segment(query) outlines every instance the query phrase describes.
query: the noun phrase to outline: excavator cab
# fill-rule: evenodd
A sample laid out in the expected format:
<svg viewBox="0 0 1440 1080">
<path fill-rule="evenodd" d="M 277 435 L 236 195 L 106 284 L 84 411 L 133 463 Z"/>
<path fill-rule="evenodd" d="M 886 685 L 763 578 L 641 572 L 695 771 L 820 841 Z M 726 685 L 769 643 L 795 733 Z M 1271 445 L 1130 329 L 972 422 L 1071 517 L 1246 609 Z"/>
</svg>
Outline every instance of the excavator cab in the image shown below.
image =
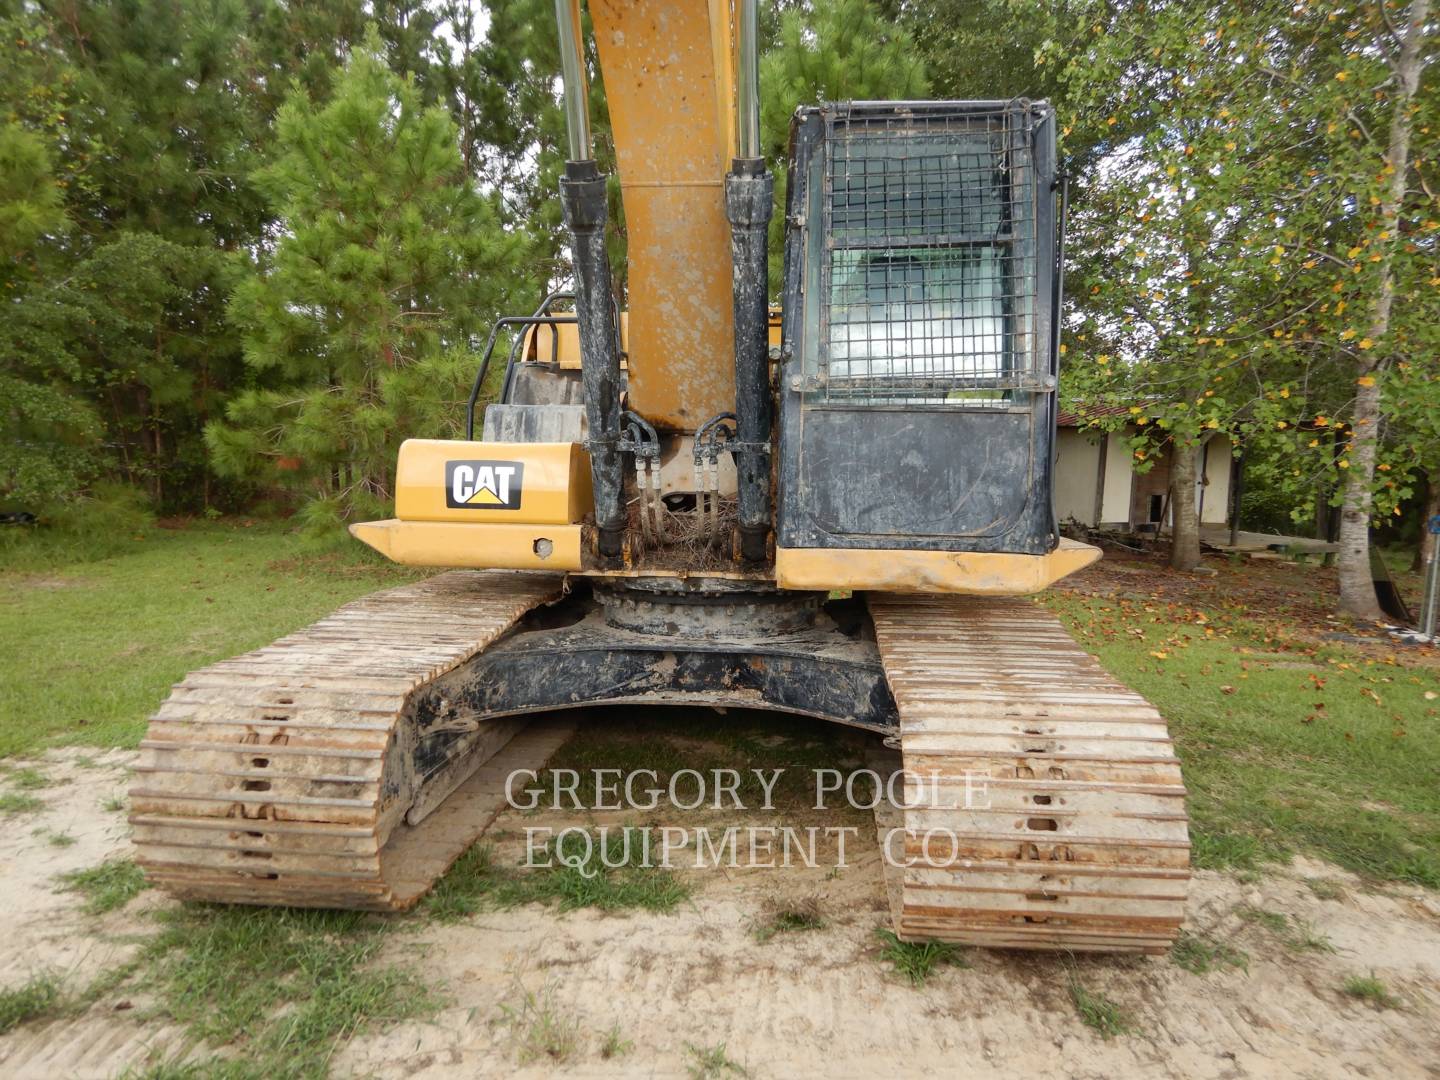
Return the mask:
<svg viewBox="0 0 1440 1080">
<path fill-rule="evenodd" d="M 929 566 L 937 577 L 953 552 L 992 555 L 995 567 L 1012 567 L 1017 592 L 1026 567 L 1070 568 L 1058 546 L 1051 492 L 1057 352 L 1054 311 L 1059 287 L 1053 111 L 1041 102 L 851 103 L 802 109 L 794 118 L 785 259 L 785 366 L 781 373 L 777 566 L 781 579 L 851 588 L 900 588 Z M 980 591 L 975 580 L 954 579 L 954 591 Z"/>
<path fill-rule="evenodd" d="M 759 137 L 757 14 L 754 0 L 608 0 L 590 7 L 606 87 L 626 222 L 627 294 L 617 296 L 607 244 L 607 180 L 592 157 L 578 0 L 556 0 L 570 150 L 559 192 L 574 266 L 573 287 L 496 326 L 472 390 L 466 440 L 409 439 L 399 453 L 395 519 L 352 525 L 354 535 L 400 563 L 462 569 L 364 600 L 270 647 L 191 675 L 154 719 L 133 820 L 146 872 L 179 895 L 242 902 L 395 909 L 412 903 L 489 821 L 480 807 L 490 763 L 531 737 L 526 717 L 599 704 L 736 707 L 811 715 L 874 733 L 938 799 L 904 807 L 904 851 L 890 865 L 899 935 L 1012 947 L 1161 952 L 1182 920 L 1189 847 L 1178 764 L 1159 714 L 1101 670 L 1041 607 L 1022 599 L 1099 557 L 1098 550 L 1059 537 L 1052 500 L 1064 190 L 1057 182 L 1054 109 L 1034 101 L 847 102 L 801 107 L 793 117 L 785 199 L 782 289 L 771 296 L 768 239 L 776 198 Z M 499 399 L 476 416 L 498 334 L 515 332 Z M 986 778 L 984 805 L 969 802 L 975 776 Z"/>
</svg>

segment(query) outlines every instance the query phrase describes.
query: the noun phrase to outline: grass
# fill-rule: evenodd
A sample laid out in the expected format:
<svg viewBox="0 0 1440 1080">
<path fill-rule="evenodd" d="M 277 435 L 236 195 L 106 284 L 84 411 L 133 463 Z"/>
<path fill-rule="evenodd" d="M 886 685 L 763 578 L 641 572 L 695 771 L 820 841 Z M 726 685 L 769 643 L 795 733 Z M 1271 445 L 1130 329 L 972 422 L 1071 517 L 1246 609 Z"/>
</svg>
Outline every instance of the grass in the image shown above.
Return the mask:
<svg viewBox="0 0 1440 1080">
<path fill-rule="evenodd" d="M 1290 935 L 1286 941 L 1287 946 L 1296 951 L 1311 951 L 1332 953 L 1336 951 L 1328 936 L 1317 930 L 1308 921 L 1292 916 L 1292 926 Z"/>
<path fill-rule="evenodd" d="M 1313 895 L 1318 899 L 1336 901 L 1344 900 L 1347 895 L 1345 888 L 1338 882 L 1331 879 L 1321 878 L 1307 878 L 1305 883 Z"/>
<path fill-rule="evenodd" d="M 530 903 L 553 904 L 563 911 L 592 907 L 604 910 L 637 909 L 668 913 L 691 896 L 691 887 L 667 868 L 643 865 L 644 852 L 638 840 L 639 830 L 619 829 L 591 833 L 588 846 L 578 834 L 567 833 L 560 844 L 551 844 L 537 861 L 550 860 L 553 866 L 530 868 L 503 868 L 495 865 L 491 848 L 478 844 L 461 857 L 426 897 L 423 910 L 444 921 L 460 920 L 488 907 L 507 908 Z"/>
<path fill-rule="evenodd" d="M 1373 972 L 1367 976 L 1352 975 L 1347 977 L 1342 984 L 1342 990 L 1347 996 L 1364 1001 L 1378 1008 L 1385 1009 L 1399 1008 L 1402 1004 L 1401 999 L 1391 993 L 1381 980 L 1375 977 Z"/>
<path fill-rule="evenodd" d="M 1171 959 L 1181 968 L 1194 974 L 1201 975 L 1228 967 L 1248 970 L 1248 956 L 1244 951 L 1233 947 L 1206 935 L 1182 931 L 1171 949 Z"/>
<path fill-rule="evenodd" d="M 632 1051 L 634 1046 L 633 1040 L 625 1038 L 618 1022 L 606 1032 L 601 1044 L 600 1053 L 603 1060 L 610 1060 L 624 1056 Z"/>
<path fill-rule="evenodd" d="M 818 895 L 813 894 L 784 900 L 772 896 L 765 900 L 763 907 L 763 919 L 753 931 L 757 942 L 764 943 L 781 933 L 823 929 L 825 925 L 821 901 Z"/>
<path fill-rule="evenodd" d="M 217 1076 L 232 1080 L 315 1080 L 328 1076 L 330 1058 L 340 1043 L 375 1024 L 431 1015 L 440 1005 L 439 998 L 408 970 L 376 962 L 388 924 L 361 913 L 191 905 L 161 913 L 161 930 L 145 947 L 130 979 L 158 997 L 158 1009 L 186 1027 L 191 1038 L 214 1047 L 234 1047 L 238 1055 L 188 1066 L 164 1065 L 162 1075 Z"/>
<path fill-rule="evenodd" d="M 77 842 L 73 835 L 66 833 L 53 831 L 48 833 L 46 838 L 49 845 L 59 848 L 64 848 L 72 846 Z"/>
<path fill-rule="evenodd" d="M 0 815 L 15 815 L 27 813 L 33 813 L 44 809 L 45 805 L 43 801 L 32 795 L 9 792 L 0 793 Z"/>
<path fill-rule="evenodd" d="M 1282 935 L 1288 932 L 1289 926 L 1289 918 L 1286 914 L 1258 908 L 1251 905 L 1242 905 L 1236 909 L 1236 913 L 1245 921 L 1259 926 L 1273 934 Z"/>
<path fill-rule="evenodd" d="M 42 973 L 31 977 L 26 983 L 14 989 L 0 990 L 0 1035 L 24 1023 L 54 1013 L 58 1008 L 62 999 L 60 982 L 54 975 Z"/>
<path fill-rule="evenodd" d="M 116 858 L 87 869 L 61 874 L 62 891 L 80 893 L 85 899 L 84 910 L 90 914 L 103 914 L 123 907 L 147 887 L 143 872 L 130 858 Z"/>
<path fill-rule="evenodd" d="M 1099 1033 L 1105 1039 L 1133 1033 L 1137 1028 L 1126 1010 L 1104 994 L 1090 991 L 1076 978 L 1072 976 L 1069 988 L 1071 999 L 1083 1024 Z"/>
<path fill-rule="evenodd" d="M 1202 607 L 1148 596 L 1051 594 L 1046 599 L 1081 644 L 1123 682 L 1148 698 L 1168 718 L 1189 790 L 1193 863 L 1198 867 L 1254 870 L 1300 852 L 1315 854 L 1372 880 L 1407 882 L 1440 889 L 1440 787 L 1431 780 L 1440 770 L 1440 710 L 1425 694 L 1440 690 L 1440 674 L 1435 667 L 1405 666 L 1288 632 L 1282 611 L 1263 613 L 1231 603 L 1220 598 Z M 1247 567 L 1221 573 L 1248 573 Z"/>
<path fill-rule="evenodd" d="M 101 802 L 101 809 L 110 812 L 123 812 L 126 808 L 127 804 L 125 796 L 117 793 L 107 797 Z"/>
<path fill-rule="evenodd" d="M 581 1046 L 578 1020 L 555 1005 L 553 987 L 547 987 L 538 993 L 520 989 L 518 1004 L 503 1003 L 500 1007 L 503 1021 L 511 1030 L 517 1055 L 521 1064 L 541 1060 L 558 1065 L 572 1058 Z"/>
<path fill-rule="evenodd" d="M 33 767 L 26 767 L 11 771 L 6 777 L 6 783 L 15 789 L 24 791 L 41 789 L 50 786 L 51 782 L 49 778 Z"/>
<path fill-rule="evenodd" d="M 705 1047 L 686 1042 L 685 1047 L 688 1058 L 687 1075 L 694 1080 L 719 1080 L 727 1076 L 746 1077 L 750 1075 L 747 1069 L 727 1056 L 726 1044 L 721 1043 Z"/>
<path fill-rule="evenodd" d="M 307 558 L 299 540 L 280 524 L 199 523 L 177 531 L 151 529 L 100 558 L 74 562 L 72 548 L 39 536 L 6 547 L 0 577 L 0 758 L 58 744 L 134 747 L 148 718 L 174 683 L 190 670 L 266 643 L 317 618 L 350 599 L 419 575 L 372 560 L 358 544 Z"/>
<path fill-rule="evenodd" d="M 1241 905 L 1235 909 L 1242 920 L 1260 927 L 1276 937 L 1290 950 L 1300 952 L 1310 951 L 1325 952 L 1334 952 L 1334 946 L 1324 934 L 1318 931 L 1307 921 L 1299 917 L 1258 908 L 1250 905 Z"/>
<path fill-rule="evenodd" d="M 478 913 L 490 903 L 499 883 L 499 871 L 492 865 L 493 853 L 489 844 L 477 844 L 460 856 L 447 872 L 424 897 L 421 907 L 427 914 L 444 922 L 454 922 Z"/>
<path fill-rule="evenodd" d="M 936 941 L 916 942 L 903 942 L 891 929 L 881 928 L 876 930 L 876 935 L 882 943 L 881 958 L 889 962 L 897 973 L 916 987 L 923 985 L 938 967 L 947 965 L 964 968 L 969 966 L 961 947 L 950 943 Z"/>
</svg>

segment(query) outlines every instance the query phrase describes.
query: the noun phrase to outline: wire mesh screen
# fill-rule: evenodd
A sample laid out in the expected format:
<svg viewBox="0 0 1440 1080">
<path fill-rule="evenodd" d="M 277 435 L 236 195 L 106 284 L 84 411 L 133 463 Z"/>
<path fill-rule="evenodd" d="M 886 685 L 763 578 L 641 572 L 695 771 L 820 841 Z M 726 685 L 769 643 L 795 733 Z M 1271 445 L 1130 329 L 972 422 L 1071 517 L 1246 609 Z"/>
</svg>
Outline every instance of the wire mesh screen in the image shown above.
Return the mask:
<svg viewBox="0 0 1440 1080">
<path fill-rule="evenodd" d="M 1016 389 L 1034 388 L 1044 357 L 1038 337 L 1037 258 L 1033 110 L 1018 105 L 990 112 L 966 111 L 920 117 L 894 113 L 832 117 L 827 131 L 822 193 L 826 232 L 821 267 L 821 374 L 816 391 L 823 400 L 851 403 L 1005 405 Z"/>
</svg>

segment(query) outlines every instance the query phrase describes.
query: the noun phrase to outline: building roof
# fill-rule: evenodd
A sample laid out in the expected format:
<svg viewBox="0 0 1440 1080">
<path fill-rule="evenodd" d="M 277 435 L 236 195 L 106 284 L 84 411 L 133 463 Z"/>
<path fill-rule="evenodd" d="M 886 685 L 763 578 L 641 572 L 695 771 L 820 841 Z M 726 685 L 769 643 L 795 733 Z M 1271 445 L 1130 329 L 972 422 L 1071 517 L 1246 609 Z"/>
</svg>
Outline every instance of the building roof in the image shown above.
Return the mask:
<svg viewBox="0 0 1440 1080">
<path fill-rule="evenodd" d="M 1080 402 L 1068 407 L 1062 407 L 1057 419 L 1057 426 L 1064 428 L 1077 428 L 1086 427 L 1097 420 L 1119 417 L 1126 417 L 1130 415 L 1130 407 L 1125 405 L 1108 405 L 1086 406 Z"/>
</svg>

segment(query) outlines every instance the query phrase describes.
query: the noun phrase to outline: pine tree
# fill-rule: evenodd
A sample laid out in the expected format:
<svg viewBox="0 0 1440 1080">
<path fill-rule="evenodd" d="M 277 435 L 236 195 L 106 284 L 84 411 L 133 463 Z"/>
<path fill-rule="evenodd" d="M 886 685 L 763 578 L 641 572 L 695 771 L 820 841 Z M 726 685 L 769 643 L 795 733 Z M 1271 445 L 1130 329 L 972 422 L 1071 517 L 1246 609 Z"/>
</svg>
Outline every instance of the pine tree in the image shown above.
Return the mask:
<svg viewBox="0 0 1440 1080">
<path fill-rule="evenodd" d="M 462 154 L 468 171 L 499 196 L 505 223 L 525 239 L 524 269 L 542 291 L 561 284 L 569 275 L 566 253 L 568 238 L 561 219 L 558 186 L 567 150 L 565 122 L 558 91 L 560 64 L 554 4 L 547 0 L 491 0 L 484 7 L 489 20 L 482 37 L 468 0 L 442 0 L 440 10 L 453 46 L 440 62 L 439 80 L 460 130 Z M 617 295 L 623 296 L 625 238 L 623 210 L 610 135 L 607 103 L 588 15 L 584 31 L 594 156 L 603 172 L 611 175 L 608 244 L 617 279 Z"/>
<path fill-rule="evenodd" d="M 38 48 L 44 27 L 32 14 L 21 12 L 0 17 L 0 32 L 8 45 L 0 57 L 0 219 L 0 354 L 5 357 L 0 373 L 0 508 L 44 513 L 80 489 L 99 471 L 100 421 L 83 393 L 84 366 L 71 348 L 71 328 L 85 319 L 68 288 L 52 286 L 51 279 L 62 278 L 66 263 L 63 245 L 71 224 L 65 209 L 64 189 L 73 176 L 58 152 L 74 73 Z"/>
<path fill-rule="evenodd" d="M 205 500 L 206 475 L 200 427 L 241 369 L 239 344 L 223 313 L 230 272 L 225 254 L 257 243 L 268 217 L 247 178 L 263 140 L 263 78 L 245 36 L 251 9 L 243 0 L 163 1 L 139 5 L 14 5 L 14 19 L 28 23 L 28 32 L 7 38 L 1 90 L 13 121 L 45 143 L 69 226 L 43 238 L 18 310 L 8 313 L 8 322 L 24 321 L 32 341 L 43 324 L 53 356 L 67 359 L 43 380 L 53 389 L 88 400 L 91 418 L 87 459 L 101 471 L 143 489 L 156 506 L 179 509 Z"/>
<path fill-rule="evenodd" d="M 763 148 L 775 177 L 775 209 L 769 229 L 771 295 L 778 295 L 781 285 L 786 180 L 785 167 L 791 118 L 797 107 L 831 101 L 860 100 L 914 100 L 926 97 L 930 83 L 914 42 L 906 31 L 883 17 L 881 10 L 866 0 L 820 0 L 812 5 L 791 7 L 781 15 L 775 37 L 766 43 L 760 66 L 761 130 Z"/>
<path fill-rule="evenodd" d="M 206 434 L 216 468 L 224 475 L 283 485 L 306 496 L 305 519 L 313 532 L 326 533 L 342 522 L 383 513 L 392 496 L 395 452 L 405 436 L 452 437 L 459 431 L 465 392 L 476 361 L 468 342 L 517 292 L 530 293 L 536 286 L 515 276 L 520 242 L 500 227 L 495 207 L 463 173 L 454 126 L 443 108 L 423 106 L 417 86 L 388 70 L 375 36 L 352 55 L 328 102 L 317 106 L 299 93 L 279 112 L 277 159 L 257 177 L 284 229 L 273 255 L 263 257 L 233 293 L 229 314 L 244 336 L 245 359 L 258 385 L 230 401 L 226 422 L 209 425 Z"/>
<path fill-rule="evenodd" d="M 49 261 L 50 240 L 69 226 L 44 140 L 14 122 L 0 124 L 0 319 L 0 351 L 7 359 L 0 371 L 0 507 L 42 513 L 80 488 L 97 472 L 98 418 L 77 388 L 82 375 L 81 364 L 68 346 L 68 325 L 82 315 L 75 306 L 45 287 L 40 264 Z"/>
</svg>

